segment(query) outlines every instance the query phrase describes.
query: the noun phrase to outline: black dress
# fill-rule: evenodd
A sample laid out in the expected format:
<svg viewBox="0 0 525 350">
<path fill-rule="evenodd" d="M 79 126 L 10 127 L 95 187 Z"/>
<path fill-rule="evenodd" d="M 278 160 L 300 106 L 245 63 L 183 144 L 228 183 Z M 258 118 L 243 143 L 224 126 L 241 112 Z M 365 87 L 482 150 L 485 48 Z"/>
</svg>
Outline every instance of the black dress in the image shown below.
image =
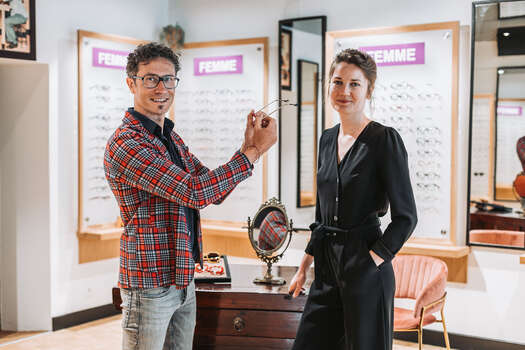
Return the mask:
<svg viewBox="0 0 525 350">
<path fill-rule="evenodd" d="M 395 290 L 395 283 L 391 260 L 414 230 L 417 220 L 416 208 L 408 170 L 407 153 L 400 135 L 393 129 L 372 121 L 363 130 L 339 164 L 337 140 L 340 125 L 325 131 L 320 140 L 317 181 L 316 221 L 312 226 L 312 237 L 305 252 L 315 257 L 315 280 L 312 284 L 297 334 L 293 349 L 319 349 L 392 350 L 393 314 L 393 302 Z M 392 220 L 383 234 L 378 219 L 386 214 L 390 202 Z M 370 248 L 385 261 L 377 267 L 369 253 Z"/>
</svg>

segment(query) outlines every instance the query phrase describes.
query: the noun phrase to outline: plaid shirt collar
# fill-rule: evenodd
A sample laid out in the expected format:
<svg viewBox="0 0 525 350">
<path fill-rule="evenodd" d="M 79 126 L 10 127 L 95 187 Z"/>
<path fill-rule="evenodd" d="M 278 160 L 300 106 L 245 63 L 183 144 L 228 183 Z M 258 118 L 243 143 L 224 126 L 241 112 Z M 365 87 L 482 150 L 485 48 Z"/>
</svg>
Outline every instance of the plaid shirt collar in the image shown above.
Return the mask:
<svg viewBox="0 0 525 350">
<path fill-rule="evenodd" d="M 162 130 L 165 137 L 169 138 L 172 131 L 174 127 L 174 122 L 167 118 L 164 118 L 164 127 L 162 128 L 156 123 L 148 117 L 135 110 L 133 107 L 128 108 L 128 112 L 140 122 L 144 128 L 154 135 L 158 137 L 162 137 Z"/>
<path fill-rule="evenodd" d="M 139 131 L 142 135 L 157 147 L 166 157 L 169 158 L 168 150 L 161 140 L 160 136 L 161 132 L 160 126 L 147 117 L 136 111 L 132 108 L 129 108 L 126 112 L 122 122 L 127 125 L 132 129 Z M 182 144 L 182 140 L 174 132 L 171 136 L 174 127 L 174 123 L 165 117 L 164 124 L 164 133 L 166 138 L 172 138 L 180 155 L 184 154 L 181 144 Z M 181 157 L 184 168 L 185 171 L 190 172 L 185 157 Z"/>
</svg>

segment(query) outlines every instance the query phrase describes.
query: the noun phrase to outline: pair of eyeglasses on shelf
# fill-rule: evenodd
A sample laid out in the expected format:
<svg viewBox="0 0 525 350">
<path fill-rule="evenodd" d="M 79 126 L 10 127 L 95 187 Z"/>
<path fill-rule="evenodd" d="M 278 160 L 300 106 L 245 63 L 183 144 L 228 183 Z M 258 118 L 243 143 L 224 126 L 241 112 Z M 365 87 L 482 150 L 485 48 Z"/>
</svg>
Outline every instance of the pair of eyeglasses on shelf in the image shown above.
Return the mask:
<svg viewBox="0 0 525 350">
<path fill-rule="evenodd" d="M 409 83 L 404 81 L 399 81 L 401 82 L 393 82 L 390 86 L 392 89 L 397 90 L 413 89 L 415 87 Z"/>
<path fill-rule="evenodd" d="M 90 85 L 89 90 L 103 91 L 106 92 L 110 90 L 111 88 L 112 87 L 108 85 L 96 84 L 91 86 Z"/>
<path fill-rule="evenodd" d="M 203 260 L 207 262 L 219 262 L 221 258 L 220 254 L 216 252 L 209 252 L 203 256 Z"/>
<path fill-rule="evenodd" d="M 105 201 L 111 199 L 111 195 L 94 195 L 96 196 L 92 196 L 88 199 L 91 201 L 98 200 L 103 200 Z"/>
</svg>

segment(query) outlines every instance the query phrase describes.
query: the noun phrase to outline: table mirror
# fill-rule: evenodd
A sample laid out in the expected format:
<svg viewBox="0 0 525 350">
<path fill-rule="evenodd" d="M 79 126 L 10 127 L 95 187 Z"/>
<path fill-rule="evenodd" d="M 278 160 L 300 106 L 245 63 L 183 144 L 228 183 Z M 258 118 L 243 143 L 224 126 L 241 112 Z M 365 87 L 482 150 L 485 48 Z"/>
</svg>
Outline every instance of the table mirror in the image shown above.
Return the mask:
<svg viewBox="0 0 525 350">
<path fill-rule="evenodd" d="M 281 285 L 285 284 L 285 279 L 272 275 L 272 265 L 276 263 L 283 255 L 290 243 L 293 229 L 292 219 L 289 220 L 284 206 L 279 200 L 273 197 L 261 205 L 253 220 L 248 216 L 248 233 L 251 244 L 259 258 L 267 264 L 267 270 L 265 275 L 261 278 L 256 278 L 253 283 L 258 283 L 276 285 Z"/>
</svg>

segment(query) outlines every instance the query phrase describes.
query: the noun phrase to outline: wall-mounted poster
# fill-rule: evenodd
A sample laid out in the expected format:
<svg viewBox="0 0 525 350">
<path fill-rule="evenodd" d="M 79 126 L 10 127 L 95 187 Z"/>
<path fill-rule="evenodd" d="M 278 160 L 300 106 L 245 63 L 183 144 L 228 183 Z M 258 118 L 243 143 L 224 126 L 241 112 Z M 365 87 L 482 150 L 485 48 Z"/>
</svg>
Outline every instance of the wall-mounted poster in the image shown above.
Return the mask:
<svg viewBox="0 0 525 350">
<path fill-rule="evenodd" d="M 35 38 L 35 0 L 2 0 L 0 4 L 0 57 L 34 60 L 36 59 Z"/>
<path fill-rule="evenodd" d="M 104 152 L 107 141 L 111 135 L 121 123 L 126 110 L 133 105 L 133 96 L 126 84 L 126 72 L 127 56 L 139 44 L 147 42 L 135 39 L 78 30 L 78 94 L 79 180 L 79 199 L 78 232 L 82 233 L 119 226 L 120 211 L 116 201 L 107 183 L 103 167 Z"/>
<path fill-rule="evenodd" d="M 455 243 L 455 166 L 455 148 L 457 125 L 458 97 L 458 72 L 459 22 L 446 22 L 398 27 L 331 32 L 327 33 L 327 71 L 334 56 L 343 49 L 354 48 L 366 52 L 374 58 L 377 66 L 377 74 L 372 107 L 365 110 L 365 114 L 373 120 L 397 130 L 401 136 L 407 150 L 411 181 L 415 196 L 418 215 L 418 224 L 412 236 L 412 241 Z M 326 127 L 330 127 L 339 122 L 337 115 L 327 103 L 326 108 Z M 383 230 L 390 221 L 388 215 L 382 220 Z"/>
<path fill-rule="evenodd" d="M 285 90 L 291 90 L 292 80 L 292 31 L 285 29 L 281 29 L 280 44 L 280 70 L 281 88 Z"/>
<path fill-rule="evenodd" d="M 175 130 L 182 138 L 189 149 L 206 167 L 213 169 L 227 162 L 242 145 L 247 116 L 251 109 L 256 111 L 267 104 L 268 56 L 268 38 L 253 38 L 227 41 L 192 43 L 185 43 L 181 58 L 180 82 L 177 88 L 175 103 Z M 267 196 L 267 162 L 266 155 L 254 166 L 253 175 L 239 184 L 233 192 L 219 205 L 210 205 L 201 211 L 202 219 L 234 222 L 243 222 L 258 209 L 261 203 L 265 201 Z"/>
</svg>

